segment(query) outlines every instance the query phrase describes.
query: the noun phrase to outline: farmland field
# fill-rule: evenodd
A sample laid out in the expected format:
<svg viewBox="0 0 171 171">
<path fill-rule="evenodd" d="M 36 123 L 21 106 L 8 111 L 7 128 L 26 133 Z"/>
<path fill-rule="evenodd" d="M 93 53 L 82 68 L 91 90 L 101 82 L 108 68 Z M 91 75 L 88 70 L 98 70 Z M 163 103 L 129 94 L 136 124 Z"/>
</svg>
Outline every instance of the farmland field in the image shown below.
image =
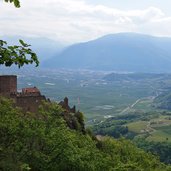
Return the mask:
<svg viewBox="0 0 171 171">
<path fill-rule="evenodd" d="M 130 131 L 140 134 L 145 134 L 150 131 L 150 136 L 148 136 L 147 140 L 162 141 L 164 140 L 171 141 L 170 130 L 171 121 L 165 115 L 155 114 L 163 111 L 158 109 L 153 105 L 153 99 L 171 87 L 171 75 L 167 74 L 149 74 L 137 73 L 132 76 L 129 72 L 124 74 L 116 73 L 117 79 L 110 79 L 110 72 L 97 72 L 86 70 L 62 70 L 28 69 L 21 70 L 9 70 L 5 69 L 1 71 L 1 74 L 14 74 L 18 75 L 18 88 L 19 90 L 24 87 L 33 87 L 35 86 L 39 88 L 42 94 L 54 101 L 60 102 L 64 97 L 68 96 L 70 105 L 76 105 L 76 108 L 84 113 L 87 125 L 91 125 L 103 122 L 108 118 L 118 116 L 128 115 L 132 113 L 142 116 L 137 119 L 130 120 L 127 125 Z M 162 120 L 166 125 L 156 124 L 150 124 L 155 121 Z"/>
<path fill-rule="evenodd" d="M 127 125 L 129 130 L 136 133 L 142 133 L 144 132 L 142 131 L 147 129 L 148 122 L 144 121 L 136 121 L 138 122 L 134 122 L 130 123 Z"/>
<path fill-rule="evenodd" d="M 70 105 L 76 105 L 77 109 L 83 111 L 88 121 L 95 118 L 103 118 L 107 115 L 116 116 L 114 115 L 128 113 L 132 111 L 150 111 L 155 110 L 152 104 L 154 97 L 161 93 L 166 86 L 168 87 L 171 86 L 170 80 L 171 76 L 165 75 L 154 76 L 154 79 L 150 74 L 150 77 L 143 74 L 137 74 L 135 77 L 139 79 L 126 80 L 121 77 L 121 80 L 111 81 L 104 79 L 108 72 L 102 72 L 86 71 L 78 70 L 80 71 L 66 70 L 55 70 L 31 69 L 15 71 L 7 70 L 2 71 L 6 74 L 18 74 L 18 89 L 25 87 L 35 86 L 39 88 L 44 95 L 52 100 L 60 102 L 66 95 L 69 99 Z M 144 79 L 145 76 L 148 79 Z"/>
<path fill-rule="evenodd" d="M 149 141 L 154 141 L 161 142 L 166 141 L 171 142 L 171 122 L 170 117 L 164 116 L 157 118 L 149 120 L 150 121 L 140 121 L 134 122 L 134 121 L 128 124 L 127 124 L 129 131 L 137 133 L 137 135 L 141 135 L 139 134 L 145 135 L 146 139 Z"/>
</svg>

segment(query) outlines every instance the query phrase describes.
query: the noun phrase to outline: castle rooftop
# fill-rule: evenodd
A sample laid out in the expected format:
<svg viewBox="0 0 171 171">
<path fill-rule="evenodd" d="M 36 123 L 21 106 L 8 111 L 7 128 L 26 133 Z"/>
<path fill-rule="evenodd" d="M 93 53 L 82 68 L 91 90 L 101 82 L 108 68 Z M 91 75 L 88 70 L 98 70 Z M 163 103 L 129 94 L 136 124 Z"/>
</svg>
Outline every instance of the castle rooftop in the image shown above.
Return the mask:
<svg viewBox="0 0 171 171">
<path fill-rule="evenodd" d="M 24 88 L 22 89 L 22 93 L 26 94 L 29 93 L 40 93 L 39 89 L 36 87 L 30 87 L 28 88 Z"/>
</svg>

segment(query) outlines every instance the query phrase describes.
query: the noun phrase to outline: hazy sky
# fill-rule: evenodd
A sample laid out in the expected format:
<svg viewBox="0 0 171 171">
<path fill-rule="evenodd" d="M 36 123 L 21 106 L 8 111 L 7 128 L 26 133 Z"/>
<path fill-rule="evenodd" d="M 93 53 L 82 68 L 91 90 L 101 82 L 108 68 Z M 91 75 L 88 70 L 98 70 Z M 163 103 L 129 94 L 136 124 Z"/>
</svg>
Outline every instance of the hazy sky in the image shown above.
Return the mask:
<svg viewBox="0 0 171 171">
<path fill-rule="evenodd" d="M 5 3 L 1 0 L 0 1 L 0 35 L 12 35 L 46 37 L 60 41 L 71 43 L 82 41 L 86 41 L 107 34 L 122 32 L 135 32 L 154 35 L 161 36 L 171 36 L 171 0 L 21 0 L 21 9 L 16 9 L 13 5 Z"/>
</svg>

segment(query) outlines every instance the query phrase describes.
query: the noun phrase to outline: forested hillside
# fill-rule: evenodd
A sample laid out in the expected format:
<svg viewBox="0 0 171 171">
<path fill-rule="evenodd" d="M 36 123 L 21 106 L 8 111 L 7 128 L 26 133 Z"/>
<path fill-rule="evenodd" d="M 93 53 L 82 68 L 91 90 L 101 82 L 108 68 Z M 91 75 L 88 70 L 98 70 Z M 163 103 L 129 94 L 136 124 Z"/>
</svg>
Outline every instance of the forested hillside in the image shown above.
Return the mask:
<svg viewBox="0 0 171 171">
<path fill-rule="evenodd" d="M 170 86 L 167 91 L 164 92 L 155 98 L 154 103 L 155 107 L 159 108 L 160 109 L 171 110 L 171 104 L 170 106 L 171 102 L 171 99 Z"/>
<path fill-rule="evenodd" d="M 70 118 L 74 119 L 78 126 L 72 129 L 66 125 L 68 125 L 63 113 L 65 113 L 61 107 L 55 103 L 45 103 L 40 108 L 39 114 L 30 114 L 32 113 L 23 114 L 20 109 L 14 108 L 12 102 L 6 99 L 2 98 L 0 100 L 0 135 L 1 139 L 0 144 L 0 170 L 7 171 L 31 170 L 34 171 L 76 171 L 107 171 L 111 170 L 120 171 L 148 171 L 146 170 L 153 171 L 164 171 L 171 170 L 171 168 L 159 162 L 158 158 L 137 148 L 130 141 L 123 139 L 116 140 L 109 137 L 102 137 L 98 139 L 93 136 L 89 131 L 83 132 L 80 128 L 81 124 L 80 120 L 81 118 L 70 113 L 68 117 L 73 116 Z"/>
</svg>

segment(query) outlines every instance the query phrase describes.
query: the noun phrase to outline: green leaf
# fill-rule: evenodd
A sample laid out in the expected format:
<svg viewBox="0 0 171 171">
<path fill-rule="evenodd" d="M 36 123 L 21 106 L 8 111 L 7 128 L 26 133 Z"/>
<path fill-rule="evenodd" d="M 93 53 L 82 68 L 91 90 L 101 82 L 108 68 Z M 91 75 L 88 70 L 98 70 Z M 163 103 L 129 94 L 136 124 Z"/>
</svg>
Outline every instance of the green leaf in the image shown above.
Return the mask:
<svg viewBox="0 0 171 171">
<path fill-rule="evenodd" d="M 27 45 L 28 44 L 24 43 L 24 41 L 20 39 L 19 41 L 22 46 L 26 47 Z"/>
<path fill-rule="evenodd" d="M 1 59 L 0 60 L 0 64 L 9 67 L 13 64 L 17 65 L 19 68 L 26 64 L 26 65 L 29 64 L 35 63 L 37 68 L 38 64 L 39 66 L 39 60 L 38 62 L 37 55 L 29 48 L 27 48 L 31 45 L 26 44 L 23 40 L 19 40 L 19 41 L 21 45 L 19 46 L 16 45 L 12 46 L 7 46 L 7 43 L 5 41 L 1 40 L 0 41 L 0 55 Z"/>
<path fill-rule="evenodd" d="M 14 0 L 14 3 L 15 7 L 19 8 L 20 6 L 20 2 L 18 0 Z"/>
<path fill-rule="evenodd" d="M 3 0 L 8 3 L 8 2 L 12 3 L 13 2 L 15 7 L 18 8 L 20 7 L 20 1 L 18 0 Z"/>
</svg>

